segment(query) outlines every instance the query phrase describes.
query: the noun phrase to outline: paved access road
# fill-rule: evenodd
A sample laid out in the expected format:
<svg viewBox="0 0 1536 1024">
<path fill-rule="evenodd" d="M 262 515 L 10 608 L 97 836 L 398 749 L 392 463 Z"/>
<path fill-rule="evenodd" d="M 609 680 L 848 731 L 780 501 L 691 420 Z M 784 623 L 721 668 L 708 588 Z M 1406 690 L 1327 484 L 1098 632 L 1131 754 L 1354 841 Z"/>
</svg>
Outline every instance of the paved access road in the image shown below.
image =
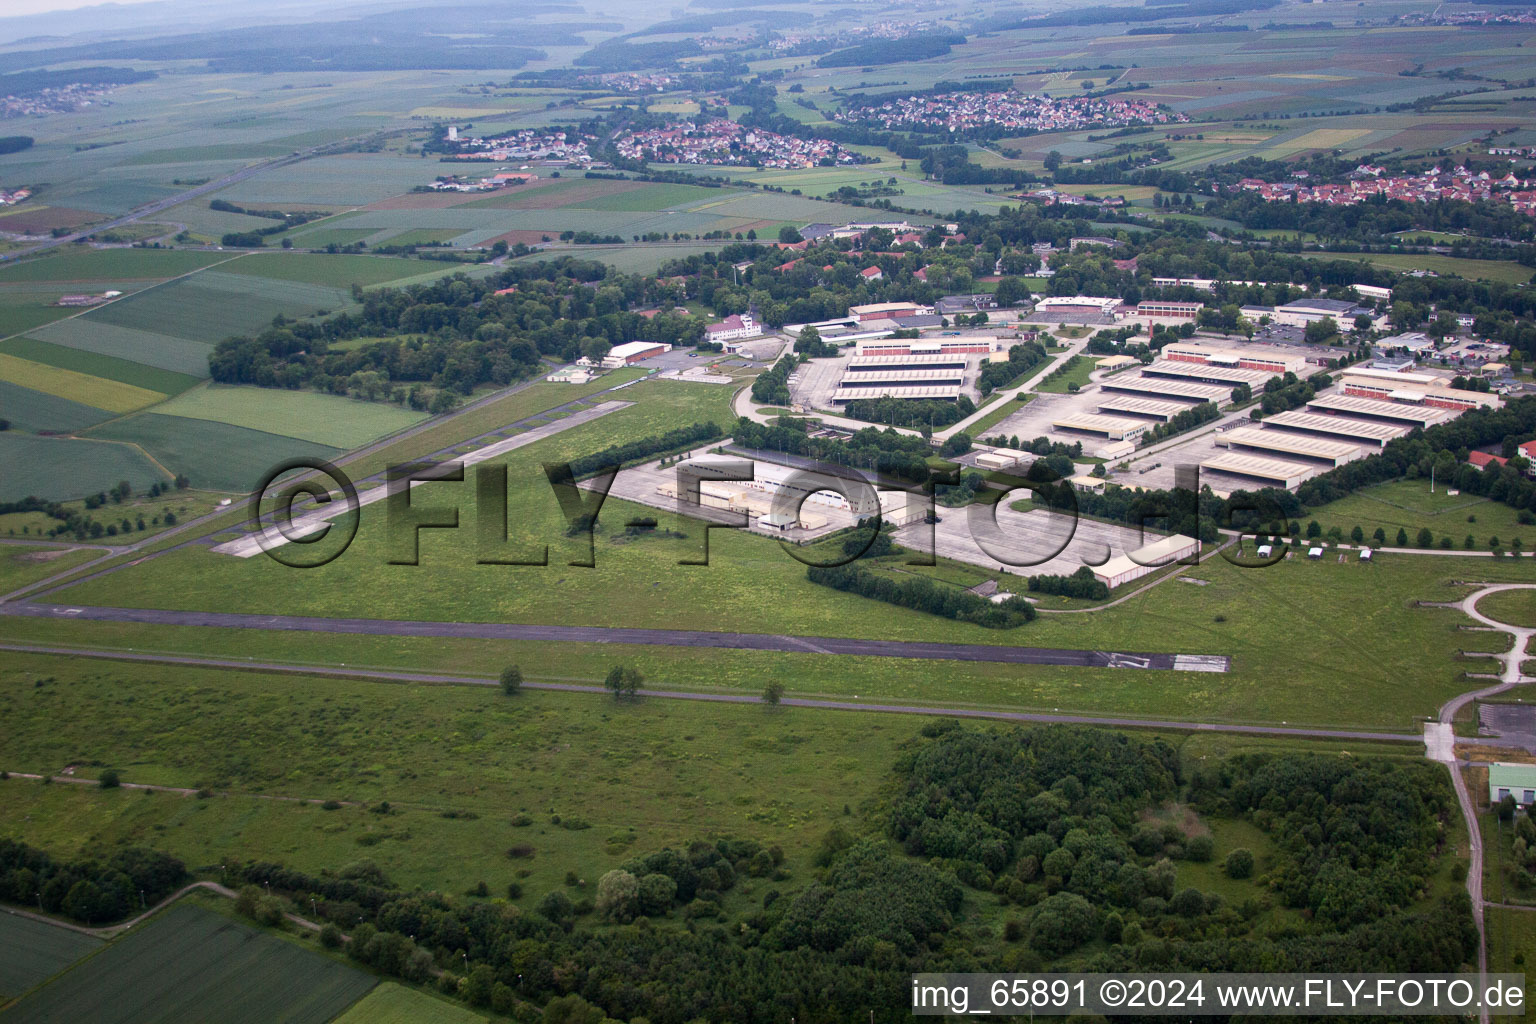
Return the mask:
<svg viewBox="0 0 1536 1024">
<path fill-rule="evenodd" d="M 83 606 L 9 602 L 0 605 L 0 614 L 51 619 L 124 622 L 173 626 L 190 626 L 367 635 L 521 640 L 557 643 L 610 643 L 807 653 L 1085 667 L 1223 671 L 1229 666 L 1226 657 L 1025 647 L 981 644 L 936 643 L 766 634 L 615 627 L 334 618 Z"/>
</svg>

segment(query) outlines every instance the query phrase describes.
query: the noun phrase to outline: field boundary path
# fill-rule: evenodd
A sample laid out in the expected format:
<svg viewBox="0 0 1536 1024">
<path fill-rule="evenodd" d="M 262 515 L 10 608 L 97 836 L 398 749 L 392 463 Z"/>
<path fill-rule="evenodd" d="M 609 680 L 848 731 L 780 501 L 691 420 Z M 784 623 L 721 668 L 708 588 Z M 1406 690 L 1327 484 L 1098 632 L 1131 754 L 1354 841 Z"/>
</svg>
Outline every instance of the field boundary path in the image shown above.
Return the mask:
<svg viewBox="0 0 1536 1024">
<path fill-rule="evenodd" d="M 1528 644 L 1536 629 L 1504 623 L 1476 610 L 1478 601 L 1487 595 L 1507 590 L 1536 589 L 1536 584 L 1470 584 L 1477 588 L 1456 604 L 1464 613 L 1485 626 L 1511 635 L 1513 642 L 1508 653 L 1484 655 L 1504 664 L 1497 685 L 1461 694 L 1441 707 L 1437 722 L 1425 724 L 1424 732 L 1427 758 L 1447 765 L 1468 832 L 1469 864 L 1466 884 L 1479 937 L 1478 968 L 1480 976 L 1487 974 L 1487 948 L 1483 886 L 1483 845 L 1474 799 L 1468 789 L 1455 754 L 1454 720 L 1460 710 L 1471 701 L 1505 691 L 1525 683 L 1536 682 L 1536 678 L 1524 676 L 1521 671 Z M 1485 1007 L 1480 1014 L 1481 1024 L 1488 1024 L 1490 1016 Z"/>
</svg>

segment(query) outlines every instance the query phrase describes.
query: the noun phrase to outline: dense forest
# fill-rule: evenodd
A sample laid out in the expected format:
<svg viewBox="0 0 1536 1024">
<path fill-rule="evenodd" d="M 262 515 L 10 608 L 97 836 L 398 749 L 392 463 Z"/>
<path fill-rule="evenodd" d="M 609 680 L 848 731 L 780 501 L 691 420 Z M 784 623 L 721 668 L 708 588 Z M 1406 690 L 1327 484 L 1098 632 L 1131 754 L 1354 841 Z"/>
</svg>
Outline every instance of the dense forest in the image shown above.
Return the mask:
<svg viewBox="0 0 1536 1024">
<path fill-rule="evenodd" d="M 1476 935 L 1465 893 L 1440 894 L 1432 880 L 1449 851 L 1443 836 L 1456 802 L 1442 770 L 1428 762 L 1286 754 L 1203 760 L 1189 777 L 1174 748 L 1159 739 L 1074 727 L 972 729 L 938 719 L 923 728 L 895 763 L 885 797 L 828 829 L 811 863 L 788 863 L 771 839 L 711 838 L 634 857 L 587 885 L 505 902 L 397 889 L 370 863 L 316 876 L 263 862 L 231 867 L 229 882 L 256 886 L 246 903 L 259 905 L 263 887 L 315 910 L 334 942 L 350 930 L 348 955 L 386 974 L 437 984 L 441 990 L 518 1019 L 778 1024 L 790 1016 L 807 1023 L 908 1020 L 909 972 L 1065 968 L 1081 970 L 1451 971 L 1475 957 Z M 1203 823 L 1222 819 L 1246 821 L 1265 838 L 1257 848 L 1227 851 L 1219 870 L 1249 882 L 1250 895 L 1230 900 L 1181 882 L 1184 867 L 1212 861 L 1214 845 Z M 1158 814 L 1181 799 L 1198 811 L 1200 820 Z"/>
</svg>

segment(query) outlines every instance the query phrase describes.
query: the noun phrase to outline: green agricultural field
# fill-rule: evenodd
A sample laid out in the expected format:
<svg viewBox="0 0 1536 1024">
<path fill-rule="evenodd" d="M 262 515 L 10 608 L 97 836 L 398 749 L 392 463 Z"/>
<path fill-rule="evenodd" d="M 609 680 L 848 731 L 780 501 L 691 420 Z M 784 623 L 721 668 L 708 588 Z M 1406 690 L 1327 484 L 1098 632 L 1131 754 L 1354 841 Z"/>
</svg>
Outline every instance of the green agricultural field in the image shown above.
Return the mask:
<svg viewBox="0 0 1536 1024">
<path fill-rule="evenodd" d="M 4 418 L 10 421 L 12 428 L 32 432 L 52 431 L 57 432 L 69 432 L 91 426 L 111 417 L 111 413 L 54 395 L 0 381 L 0 405 Z"/>
<path fill-rule="evenodd" d="M 29 332 L 29 337 L 51 344 L 107 356 L 198 378 L 207 377 L 210 344 L 157 332 L 152 326 L 142 331 L 107 323 L 88 316 L 80 316 L 60 321 Z"/>
<path fill-rule="evenodd" d="M 13 264 L 0 265 L 0 282 L 29 282 L 70 283 L 173 278 L 230 259 L 232 254 L 192 251 L 125 248 L 121 249 L 71 249 Z"/>
<path fill-rule="evenodd" d="M 1437 545 L 1442 537 L 1449 537 L 1458 549 L 1463 548 L 1466 535 L 1473 535 L 1478 550 L 1486 550 L 1495 536 L 1507 547 L 1513 538 L 1522 534 L 1528 549 L 1536 543 L 1536 526 L 1521 526 L 1517 512 L 1506 504 L 1467 494 L 1449 496 L 1444 480 L 1438 484 L 1435 493 L 1430 493 L 1430 480 L 1403 480 L 1367 486 L 1348 496 L 1311 510 L 1301 522 L 1304 528 L 1314 518 L 1325 532 L 1337 525 L 1347 538 L 1355 524 L 1361 527 L 1368 541 L 1378 527 L 1385 531 L 1389 545 L 1395 545 L 1398 529 L 1406 529 L 1411 544 L 1416 543 L 1419 529 L 1430 528 Z"/>
<path fill-rule="evenodd" d="M 1479 600 L 1477 606 L 1479 612 L 1499 621 L 1526 628 L 1536 628 L 1536 589 L 1526 590 L 1517 590 L 1496 592 Z"/>
<path fill-rule="evenodd" d="M 323 310 L 334 310 L 351 303 L 350 292 L 338 287 L 259 278 L 217 271 L 205 271 L 194 276 L 156 287 L 110 304 L 90 314 L 89 320 L 212 344 L 229 336 L 254 333 L 269 325 L 274 316 L 305 317 Z"/>
<path fill-rule="evenodd" d="M 313 442 L 337 449 L 350 449 L 423 420 L 428 414 L 380 402 L 368 402 L 315 392 L 209 385 L 185 393 L 157 407 L 156 414 L 213 421 Z"/>
<path fill-rule="evenodd" d="M 320 249 L 330 245 L 341 246 L 354 245 L 376 233 L 375 229 L 365 228 L 326 227 L 322 226 L 302 235 L 294 235 L 295 244 L 315 249 Z"/>
<path fill-rule="evenodd" d="M 28 996 L 8 1012 L 8 1024 L 70 1020 L 114 1024 L 154 1020 L 217 1024 L 268 1024 L 278 1020 L 299 1024 L 324 1024 L 369 991 L 376 980 L 364 972 L 214 912 L 189 905 L 178 905 L 118 940 L 71 971 Z"/>
<path fill-rule="evenodd" d="M 0 353 L 41 364 L 169 395 L 177 394 L 197 384 L 198 377 L 161 369 L 125 359 L 94 353 L 24 337 L 16 337 L 0 342 Z"/>
<path fill-rule="evenodd" d="M 1353 259 L 1387 269 L 1405 272 L 1416 270 L 1429 270 L 1441 275 L 1455 275 L 1474 280 L 1483 280 L 1516 285 L 1528 283 L 1533 276 L 1532 268 L 1510 261 L 1476 260 L 1433 254 L 1397 254 L 1389 253 L 1355 254 L 1335 253 L 1317 254 L 1306 253 L 1302 255 L 1325 257 L 1331 260 Z"/>
<path fill-rule="evenodd" d="M 40 290 L 24 290 L 17 288 L 0 291 L 0 337 L 19 334 L 65 318 L 80 311 L 54 305 L 62 292 L 62 288 L 54 287 Z"/>
<path fill-rule="evenodd" d="M 582 199 L 572 203 L 570 208 L 620 212 L 658 212 L 672 207 L 685 206 L 697 209 L 697 205 L 735 197 L 738 193 L 732 190 L 682 184 L 655 183 L 633 190 Z"/>
<path fill-rule="evenodd" d="M 139 413 L 94 427 L 89 436 L 104 440 L 125 442 L 129 445 L 91 445 L 135 451 L 135 445 L 176 474 L 185 474 L 196 487 L 229 492 L 249 492 L 272 466 L 285 459 L 301 455 L 331 460 L 341 452 L 340 448 L 233 425 L 180 416 L 167 416 L 154 413 Z M 106 483 L 73 489 L 56 497 L 73 497 L 113 485 L 121 474 Z"/>
<path fill-rule="evenodd" d="M 21 387 L 72 400 L 113 413 L 126 413 L 165 400 L 164 394 L 128 384 L 17 357 L 10 354 L 0 353 L 0 380 Z"/>
<path fill-rule="evenodd" d="M 17 997 L 56 974 L 100 946 L 101 941 L 68 929 L 0 912 L 0 1004 Z"/>
<path fill-rule="evenodd" d="M 391 982 L 386 982 L 379 985 L 338 1019 L 334 1024 L 486 1024 L 486 1018 L 474 1012 L 462 1004 L 454 1002 Z"/>
<path fill-rule="evenodd" d="M 425 273 L 431 267 L 404 258 L 353 254 L 256 253 L 245 256 L 223 268 L 227 272 L 273 280 L 290 281 L 348 289 L 354 283 L 369 286 L 383 284 Z"/>
<path fill-rule="evenodd" d="M 15 545 L 0 545 L 0 595 L 73 567 L 100 555 L 99 551 L 86 548 L 45 548 Z M 8 532 L 2 521 L 12 517 L 0 515 L 0 532 Z M 0 983 L 0 996 L 4 996 L 4 986 Z"/>
<path fill-rule="evenodd" d="M 153 484 L 169 482 L 172 475 L 164 472 L 140 450 L 128 445 L 72 438 L 51 438 L 30 436 L 12 432 L 0 433 L 0 500 L 17 500 L 30 496 L 59 500 L 110 489 L 122 480 L 128 480 L 136 491 L 143 491 Z"/>
</svg>

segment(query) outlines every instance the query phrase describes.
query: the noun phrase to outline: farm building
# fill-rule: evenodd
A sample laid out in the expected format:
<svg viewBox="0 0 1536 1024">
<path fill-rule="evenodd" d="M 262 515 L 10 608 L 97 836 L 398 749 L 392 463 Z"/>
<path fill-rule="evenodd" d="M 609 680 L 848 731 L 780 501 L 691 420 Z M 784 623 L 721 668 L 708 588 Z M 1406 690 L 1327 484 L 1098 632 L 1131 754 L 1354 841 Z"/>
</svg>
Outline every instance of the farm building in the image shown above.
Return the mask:
<svg viewBox="0 0 1536 1024">
<path fill-rule="evenodd" d="M 602 361 L 602 366 L 606 368 L 621 368 L 671 351 L 672 346 L 666 343 L 636 341 L 614 346 Z"/>
<path fill-rule="evenodd" d="M 1488 797 L 1490 805 L 1499 803 L 1505 796 L 1512 796 L 1519 805 L 1528 806 L 1536 802 L 1536 765 L 1501 763 L 1490 764 L 1488 771 Z"/>
<path fill-rule="evenodd" d="M 1111 589 L 1149 574 L 1166 565 L 1185 559 L 1199 551 L 1200 542 L 1187 536 L 1175 534 L 1164 538 L 1135 550 L 1110 559 L 1102 565 L 1092 569 L 1094 577 Z"/>
</svg>

